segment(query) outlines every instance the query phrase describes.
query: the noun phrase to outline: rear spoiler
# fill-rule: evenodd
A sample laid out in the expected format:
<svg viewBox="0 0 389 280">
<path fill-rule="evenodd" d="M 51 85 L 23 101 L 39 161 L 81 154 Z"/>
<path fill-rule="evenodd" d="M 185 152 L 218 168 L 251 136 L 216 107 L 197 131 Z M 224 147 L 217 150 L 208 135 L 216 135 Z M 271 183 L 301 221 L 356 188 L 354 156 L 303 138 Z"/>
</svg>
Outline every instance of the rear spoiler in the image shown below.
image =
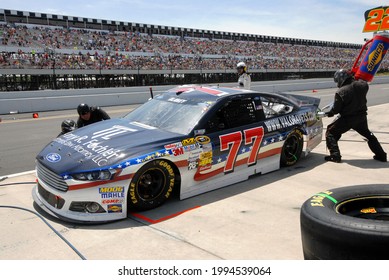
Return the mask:
<svg viewBox="0 0 389 280">
<path fill-rule="evenodd" d="M 311 105 L 318 107 L 320 103 L 320 98 L 303 95 L 292 94 L 286 93 L 278 93 L 281 95 L 291 99 L 295 101 L 300 107 L 305 106 L 313 106 Z"/>
</svg>

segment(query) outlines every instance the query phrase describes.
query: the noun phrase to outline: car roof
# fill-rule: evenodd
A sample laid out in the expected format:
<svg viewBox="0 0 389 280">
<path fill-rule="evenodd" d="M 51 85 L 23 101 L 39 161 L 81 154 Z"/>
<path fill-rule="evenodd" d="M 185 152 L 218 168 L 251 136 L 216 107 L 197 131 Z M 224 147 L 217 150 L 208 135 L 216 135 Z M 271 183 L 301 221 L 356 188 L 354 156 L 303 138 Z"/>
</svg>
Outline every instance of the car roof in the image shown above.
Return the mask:
<svg viewBox="0 0 389 280">
<path fill-rule="evenodd" d="M 226 97 L 231 96 L 241 96 L 247 94 L 255 94 L 263 96 L 272 97 L 278 97 L 282 99 L 287 100 L 296 106 L 300 106 L 300 102 L 294 98 L 289 94 L 283 93 L 279 93 L 261 92 L 235 87 L 222 87 L 215 85 L 197 85 L 184 85 L 173 88 L 169 90 L 162 94 L 164 99 L 168 99 L 177 98 L 177 103 L 180 99 L 185 100 L 189 100 L 197 102 L 215 102 Z"/>
<path fill-rule="evenodd" d="M 253 91 L 239 88 L 229 87 L 224 87 L 209 85 L 206 86 L 202 85 L 183 85 L 170 89 L 163 95 L 167 94 L 171 97 L 175 97 L 185 99 L 193 99 L 205 101 L 215 101 L 222 98 L 227 96 L 238 95 L 249 93 L 256 93 Z"/>
</svg>

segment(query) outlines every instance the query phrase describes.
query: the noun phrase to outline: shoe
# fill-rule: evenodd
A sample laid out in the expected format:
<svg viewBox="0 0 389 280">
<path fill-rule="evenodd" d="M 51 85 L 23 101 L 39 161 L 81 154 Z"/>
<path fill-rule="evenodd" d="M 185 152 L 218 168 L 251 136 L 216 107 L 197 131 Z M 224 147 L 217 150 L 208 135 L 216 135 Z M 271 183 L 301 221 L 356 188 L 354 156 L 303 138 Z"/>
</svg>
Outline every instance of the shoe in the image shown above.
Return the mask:
<svg viewBox="0 0 389 280">
<path fill-rule="evenodd" d="M 339 163 L 341 162 L 341 158 L 340 156 L 336 156 L 330 155 L 331 156 L 326 156 L 323 158 L 327 161 L 331 161 L 334 162 Z"/>
<path fill-rule="evenodd" d="M 387 156 L 386 155 L 382 156 L 379 156 L 375 155 L 372 157 L 376 160 L 383 162 L 387 162 Z"/>
</svg>

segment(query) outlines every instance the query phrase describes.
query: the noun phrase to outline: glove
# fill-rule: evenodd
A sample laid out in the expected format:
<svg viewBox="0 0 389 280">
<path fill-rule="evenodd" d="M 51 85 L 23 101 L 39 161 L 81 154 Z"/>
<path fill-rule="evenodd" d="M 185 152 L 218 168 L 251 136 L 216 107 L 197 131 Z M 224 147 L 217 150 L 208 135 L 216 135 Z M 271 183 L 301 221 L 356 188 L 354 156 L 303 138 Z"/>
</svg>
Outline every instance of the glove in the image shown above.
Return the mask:
<svg viewBox="0 0 389 280">
<path fill-rule="evenodd" d="M 333 111 L 332 110 L 330 111 L 327 113 L 326 112 L 327 117 L 333 117 L 334 115 Z"/>
</svg>

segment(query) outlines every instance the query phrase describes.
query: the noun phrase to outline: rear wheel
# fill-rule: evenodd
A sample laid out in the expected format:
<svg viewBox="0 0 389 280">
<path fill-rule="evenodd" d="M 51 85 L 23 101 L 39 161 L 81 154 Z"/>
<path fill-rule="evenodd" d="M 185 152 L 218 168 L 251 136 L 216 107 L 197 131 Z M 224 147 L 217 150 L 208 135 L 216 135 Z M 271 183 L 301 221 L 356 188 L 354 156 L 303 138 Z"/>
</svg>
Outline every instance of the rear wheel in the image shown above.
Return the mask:
<svg viewBox="0 0 389 280">
<path fill-rule="evenodd" d="M 170 162 L 163 160 L 154 160 L 154 161 L 147 163 L 138 170 L 131 181 L 127 199 L 128 203 L 128 209 L 139 210 L 139 211 L 152 209 L 157 207 L 164 203 L 170 196 L 173 190 L 176 178 L 172 164 Z"/>
<path fill-rule="evenodd" d="M 292 132 L 287 136 L 287 137 L 282 148 L 281 157 L 281 163 L 280 161 L 281 166 L 292 166 L 298 161 L 301 156 L 303 145 L 303 136 L 301 132 L 297 130 L 296 130 Z"/>
</svg>

